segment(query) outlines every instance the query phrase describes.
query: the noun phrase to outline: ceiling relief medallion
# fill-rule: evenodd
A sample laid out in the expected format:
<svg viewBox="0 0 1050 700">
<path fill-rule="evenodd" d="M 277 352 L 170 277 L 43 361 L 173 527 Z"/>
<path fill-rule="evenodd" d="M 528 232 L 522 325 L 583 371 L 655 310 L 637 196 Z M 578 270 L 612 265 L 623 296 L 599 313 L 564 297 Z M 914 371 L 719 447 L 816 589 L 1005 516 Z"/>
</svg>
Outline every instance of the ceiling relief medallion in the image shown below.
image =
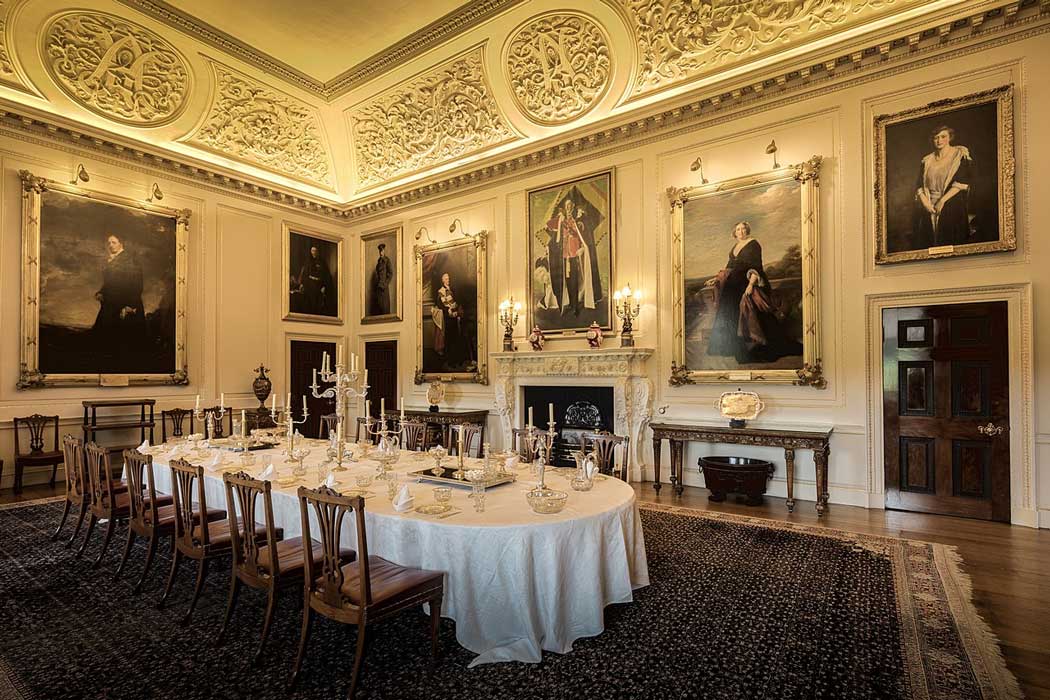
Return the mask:
<svg viewBox="0 0 1050 700">
<path fill-rule="evenodd" d="M 332 187 L 331 161 L 319 116 L 314 108 L 305 103 L 213 61 L 212 65 L 215 82 L 212 104 L 202 124 L 187 142 L 234 159 L 245 161 L 296 179 Z"/>
<path fill-rule="evenodd" d="M 637 96 L 781 49 L 811 41 L 830 32 L 886 14 L 888 9 L 910 3 L 915 0 L 785 0 L 778 2 L 761 0 L 618 0 L 626 12 L 639 49 L 639 61 L 635 76 L 633 92 Z"/>
<path fill-rule="evenodd" d="M 358 190 L 378 184 L 499 145 L 517 137 L 501 114 L 483 71 L 483 55 L 481 46 L 423 73 L 363 103 L 349 114 L 358 185 Z"/>
<path fill-rule="evenodd" d="M 106 118 L 136 126 L 158 126 L 174 120 L 185 107 L 191 89 L 191 73 L 187 61 L 169 42 L 147 29 L 115 16 L 97 12 L 76 11 L 60 15 L 51 21 L 43 33 L 43 59 L 48 72 L 61 90 L 84 107 Z"/>
<path fill-rule="evenodd" d="M 572 13 L 553 13 L 530 19 L 513 34 L 507 45 L 506 62 L 510 85 L 517 104 L 526 116 L 541 124 L 561 124 L 577 118 L 591 109 L 605 93 L 610 81 L 612 63 L 608 37 L 601 26 L 587 17 Z"/>
</svg>

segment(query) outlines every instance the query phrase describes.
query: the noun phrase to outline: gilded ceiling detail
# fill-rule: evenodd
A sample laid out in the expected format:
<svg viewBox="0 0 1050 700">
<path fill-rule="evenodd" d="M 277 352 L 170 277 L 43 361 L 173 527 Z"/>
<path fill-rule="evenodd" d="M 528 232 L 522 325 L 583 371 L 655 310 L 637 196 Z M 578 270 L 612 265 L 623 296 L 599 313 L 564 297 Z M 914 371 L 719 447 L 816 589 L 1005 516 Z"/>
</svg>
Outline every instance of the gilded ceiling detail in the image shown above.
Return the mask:
<svg viewBox="0 0 1050 700">
<path fill-rule="evenodd" d="M 540 123 L 558 124 L 573 120 L 591 109 L 605 93 L 611 76 L 611 55 L 609 41 L 602 27 L 585 16 L 566 13 L 551 13 L 532 19 L 516 31 L 509 41 L 507 51 L 507 68 L 511 87 L 517 104 L 528 117 Z"/>
<path fill-rule="evenodd" d="M 170 43 L 148 29 L 115 16 L 97 12 L 77 11 L 60 15 L 51 21 L 43 34 L 43 59 L 48 71 L 60 89 L 81 105 L 107 118 L 137 126 L 155 126 L 169 122 L 177 117 L 186 105 L 191 85 L 191 72 L 185 59 Z"/>
<path fill-rule="evenodd" d="M 243 160 L 294 178 L 328 186 L 332 185 L 331 162 L 318 114 L 311 106 L 219 64 L 212 63 L 215 80 L 215 93 L 208 115 L 188 142 L 236 159 Z"/>
<path fill-rule="evenodd" d="M 635 75 L 634 94 L 642 94 L 752 58 L 759 54 L 801 43 L 819 33 L 840 29 L 859 20 L 868 19 L 895 4 L 902 5 L 908 0 L 618 0 L 629 16 L 639 51 L 639 61 Z"/>
<path fill-rule="evenodd" d="M 9 83 L 20 84 L 14 65 L 7 48 L 6 39 L 6 17 L 7 9 L 5 2 L 0 1 L 0 82 Z"/>
<path fill-rule="evenodd" d="M 399 176 L 444 163 L 506 142 L 516 137 L 502 116 L 484 75 L 481 46 L 405 82 L 363 103 L 349 114 L 359 189 L 391 180 Z"/>
</svg>

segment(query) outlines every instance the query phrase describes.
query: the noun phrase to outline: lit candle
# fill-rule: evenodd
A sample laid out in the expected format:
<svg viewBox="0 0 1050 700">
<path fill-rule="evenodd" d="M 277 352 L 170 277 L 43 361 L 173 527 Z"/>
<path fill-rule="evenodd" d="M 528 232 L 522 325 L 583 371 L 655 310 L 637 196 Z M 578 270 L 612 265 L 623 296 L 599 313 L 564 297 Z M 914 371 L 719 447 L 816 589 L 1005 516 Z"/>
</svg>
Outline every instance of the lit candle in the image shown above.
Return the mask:
<svg viewBox="0 0 1050 700">
<path fill-rule="evenodd" d="M 554 422 L 554 408 L 553 403 L 549 403 L 548 407 L 549 409 L 549 423 L 553 424 Z"/>
<path fill-rule="evenodd" d="M 530 406 L 528 409 L 528 421 L 527 425 L 531 428 L 533 424 L 533 407 Z"/>
<path fill-rule="evenodd" d="M 400 417 L 403 422 L 405 418 L 405 416 L 404 397 L 402 396 L 400 400 Z"/>
</svg>

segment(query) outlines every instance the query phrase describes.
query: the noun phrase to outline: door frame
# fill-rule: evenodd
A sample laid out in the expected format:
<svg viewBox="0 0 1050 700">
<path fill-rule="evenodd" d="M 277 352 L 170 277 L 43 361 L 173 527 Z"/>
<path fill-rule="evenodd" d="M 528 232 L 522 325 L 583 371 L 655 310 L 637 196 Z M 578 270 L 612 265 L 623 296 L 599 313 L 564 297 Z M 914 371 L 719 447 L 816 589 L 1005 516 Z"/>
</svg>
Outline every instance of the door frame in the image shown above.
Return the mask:
<svg viewBox="0 0 1050 700">
<path fill-rule="evenodd" d="M 291 383 L 290 363 L 291 353 L 291 343 L 294 341 L 328 343 L 334 343 L 346 356 L 346 339 L 344 335 L 340 334 L 300 333 L 285 331 L 284 337 L 282 374 L 284 378 L 284 397 L 290 391 Z M 283 403 L 282 396 L 278 396 L 278 404 Z M 333 366 L 336 358 L 332 358 Z"/>
<path fill-rule="evenodd" d="M 361 359 L 361 367 L 365 369 L 365 344 L 370 342 L 395 341 L 397 345 L 397 366 L 395 395 L 399 397 L 404 396 L 402 376 L 402 344 L 399 331 L 377 331 L 373 332 L 358 332 L 354 351 Z M 354 409 L 358 415 L 363 415 L 363 401 L 358 401 Z"/>
<path fill-rule="evenodd" d="M 882 347 L 883 310 L 889 308 L 1005 301 L 1007 309 L 1009 368 L 1019 367 L 1020 371 L 1009 371 L 1010 486 L 1011 524 L 1038 527 L 1038 514 L 1034 500 L 1036 491 L 1033 457 L 1035 445 L 1033 386 L 1032 289 L 1030 282 L 962 288 L 871 294 L 865 296 L 866 356 L 867 432 L 868 460 L 867 488 L 869 508 L 885 508 Z"/>
</svg>

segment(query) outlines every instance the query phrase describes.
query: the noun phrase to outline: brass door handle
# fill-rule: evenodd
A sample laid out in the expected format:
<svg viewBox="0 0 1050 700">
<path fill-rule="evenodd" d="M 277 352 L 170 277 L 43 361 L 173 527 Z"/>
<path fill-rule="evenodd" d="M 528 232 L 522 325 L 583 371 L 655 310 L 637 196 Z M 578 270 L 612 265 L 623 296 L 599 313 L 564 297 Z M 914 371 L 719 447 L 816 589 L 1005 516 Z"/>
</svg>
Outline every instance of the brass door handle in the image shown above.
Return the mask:
<svg viewBox="0 0 1050 700">
<path fill-rule="evenodd" d="M 1006 428 L 1002 426 L 997 426 L 990 422 L 985 425 L 978 426 L 978 432 L 989 437 L 993 437 L 1001 434 L 1006 431 Z"/>
</svg>

